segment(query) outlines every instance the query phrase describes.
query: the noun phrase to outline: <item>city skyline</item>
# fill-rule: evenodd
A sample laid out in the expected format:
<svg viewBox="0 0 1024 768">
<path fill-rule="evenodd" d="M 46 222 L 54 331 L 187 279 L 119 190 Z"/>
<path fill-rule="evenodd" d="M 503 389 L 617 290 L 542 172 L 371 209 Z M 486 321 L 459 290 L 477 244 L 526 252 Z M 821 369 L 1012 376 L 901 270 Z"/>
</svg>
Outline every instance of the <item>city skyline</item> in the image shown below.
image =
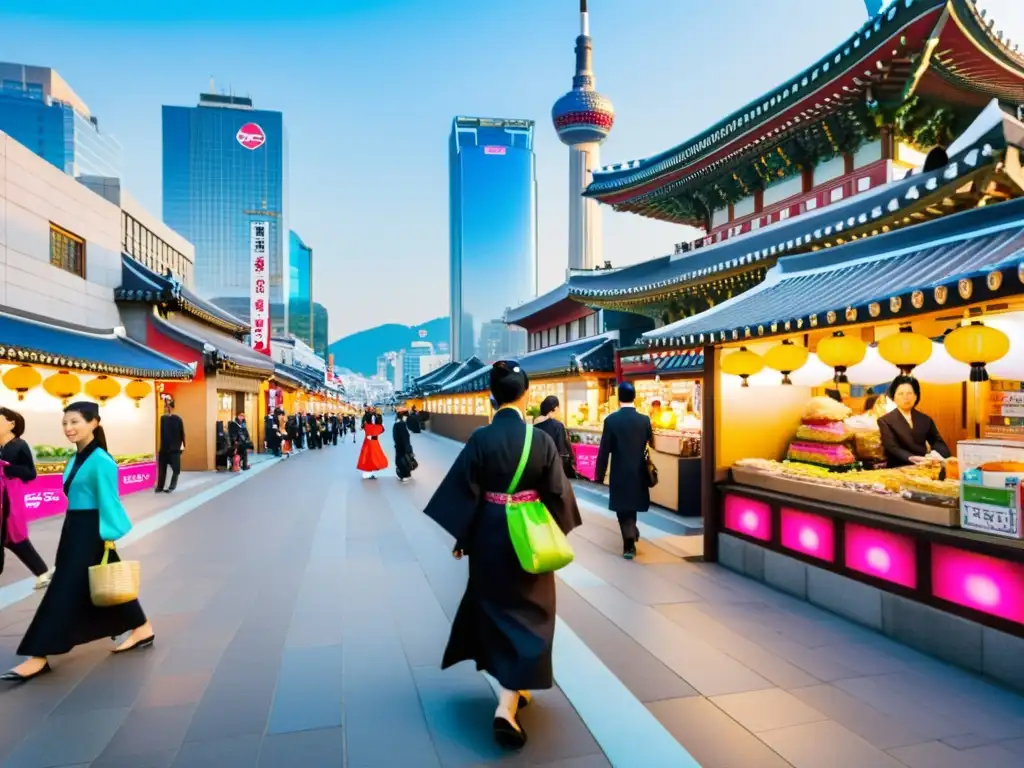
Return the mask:
<svg viewBox="0 0 1024 768">
<path fill-rule="evenodd" d="M 115 0 L 101 7 L 51 0 L 0 15 L 0 39 L 6 59 L 53 67 L 64 75 L 123 146 L 126 187 L 148 210 L 160 211 L 160 104 L 191 103 L 213 74 L 222 89 L 251 94 L 261 106 L 285 113 L 292 135 L 292 222 L 321 259 L 313 297 L 331 310 L 332 339 L 391 319 L 411 325 L 447 312 L 447 168 L 441 144 L 455 114 L 517 114 L 537 120 L 539 290 L 543 293 L 561 282 L 566 264 L 568 191 L 565 181 L 565 150 L 548 121 L 551 102 L 564 91 L 572 57 L 568 41 L 579 29 L 578 1 L 524 0 L 514 14 L 463 0 L 452 0 L 443 13 L 421 0 L 397 0 L 341 10 L 320 2 L 290 9 L 256 1 L 241 15 L 236 6 L 215 2 L 148 9 Z M 590 0 L 599 45 L 601 90 L 614 96 L 617 114 L 615 131 L 602 149 L 603 162 L 615 163 L 659 153 L 706 129 L 710 123 L 796 73 L 866 19 L 864 0 L 838 0 L 825 10 L 819 0 L 785 0 L 768 10 L 753 0 L 733 0 L 727 13 L 716 13 L 700 4 Z M 618 267 L 670 253 L 674 244 L 694 237 L 686 228 L 608 211 L 604 215 L 604 257 Z M 999 26 L 1017 40 L 1024 26 L 1024 9 L 1012 0 L 982 2 Z M 385 290 L 352 292 L 342 285 L 380 284 Z M 81 39 L 90 39 L 90 56 L 81 55 Z M 175 67 L 166 66 L 168 49 L 176 52 Z M 397 215 L 403 226 L 387 226 Z"/>
</svg>

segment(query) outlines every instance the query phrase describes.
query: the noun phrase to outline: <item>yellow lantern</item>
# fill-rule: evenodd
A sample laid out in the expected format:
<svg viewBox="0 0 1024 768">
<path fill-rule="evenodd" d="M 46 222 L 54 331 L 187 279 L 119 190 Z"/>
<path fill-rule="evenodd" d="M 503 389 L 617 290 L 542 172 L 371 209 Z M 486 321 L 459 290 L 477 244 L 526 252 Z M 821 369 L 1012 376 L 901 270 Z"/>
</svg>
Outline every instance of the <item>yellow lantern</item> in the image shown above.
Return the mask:
<svg viewBox="0 0 1024 768">
<path fill-rule="evenodd" d="M 770 368 L 783 374 L 782 385 L 792 385 L 789 374 L 800 369 L 806 363 L 809 357 L 809 352 L 804 346 L 795 344 L 790 340 L 786 340 L 766 351 L 763 362 Z"/>
<path fill-rule="evenodd" d="M 821 361 L 835 370 L 835 379 L 836 384 L 850 383 L 846 373 L 847 369 L 863 361 L 866 355 L 867 349 L 866 343 L 859 338 L 847 336 L 841 331 L 836 331 L 833 335 L 820 341 L 817 346 L 817 355 Z"/>
<path fill-rule="evenodd" d="M 150 385 L 143 381 L 137 379 L 128 383 L 125 388 L 125 394 L 134 401 L 137 408 L 139 407 L 142 400 L 149 395 L 152 389 Z"/>
<path fill-rule="evenodd" d="M 1010 351 L 1010 338 L 1002 331 L 986 326 L 979 321 L 974 321 L 968 325 L 957 327 L 945 336 L 944 344 L 947 351 L 955 360 L 971 365 L 970 381 L 975 382 L 987 381 L 989 376 L 985 366 L 1001 359 Z"/>
<path fill-rule="evenodd" d="M 42 379 L 41 375 L 36 369 L 29 365 L 23 364 L 12 368 L 3 375 L 2 380 L 5 386 L 9 389 L 17 392 L 19 401 L 23 400 L 26 392 L 41 384 Z"/>
<path fill-rule="evenodd" d="M 78 394 L 81 390 L 81 384 L 80 380 L 77 376 L 66 371 L 61 371 L 48 377 L 43 383 L 44 389 L 51 395 L 61 400 L 63 405 L 66 405 L 69 399 Z"/>
<path fill-rule="evenodd" d="M 893 334 L 879 341 L 877 346 L 879 357 L 899 368 L 903 374 L 910 375 L 914 368 L 925 363 L 930 359 L 933 349 L 933 343 L 928 337 L 913 331 L 909 324 L 900 328 L 899 333 Z"/>
<path fill-rule="evenodd" d="M 85 390 L 86 394 L 102 403 L 118 395 L 121 390 L 121 385 L 116 380 L 104 375 L 101 375 L 85 383 Z"/>
<path fill-rule="evenodd" d="M 742 346 L 739 350 L 722 358 L 721 366 L 724 373 L 741 377 L 743 387 L 749 387 L 748 377 L 755 374 L 764 369 L 764 362 L 760 356 L 746 349 Z"/>
</svg>

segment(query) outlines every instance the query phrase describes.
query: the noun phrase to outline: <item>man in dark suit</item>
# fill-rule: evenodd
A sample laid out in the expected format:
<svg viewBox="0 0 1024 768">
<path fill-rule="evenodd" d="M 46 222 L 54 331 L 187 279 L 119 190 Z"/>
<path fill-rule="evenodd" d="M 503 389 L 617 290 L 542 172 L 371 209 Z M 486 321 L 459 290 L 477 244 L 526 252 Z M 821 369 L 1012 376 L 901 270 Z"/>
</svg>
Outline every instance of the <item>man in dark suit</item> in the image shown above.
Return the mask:
<svg viewBox="0 0 1024 768">
<path fill-rule="evenodd" d="M 620 410 L 608 416 L 604 423 L 595 474 L 596 482 L 603 483 L 607 472 L 609 457 L 613 457 L 609 487 L 609 508 L 616 513 L 623 540 L 623 557 L 633 559 L 636 554 L 636 543 L 639 538 L 636 513 L 648 511 L 650 504 L 650 496 L 645 454 L 648 445 L 653 444 L 653 432 L 650 419 L 637 411 L 634 405 L 636 393 L 632 383 L 622 382 L 618 388 Z"/>
<path fill-rule="evenodd" d="M 418 434 L 421 433 L 421 427 L 422 423 L 418 412 L 416 406 L 412 406 L 411 412 L 407 415 L 407 422 L 408 430 L 412 433 Z"/>
<path fill-rule="evenodd" d="M 170 468 L 172 473 L 170 484 L 166 492 L 173 492 L 176 488 L 180 472 L 181 455 L 185 445 L 185 432 L 182 418 L 174 413 L 174 401 L 168 398 L 164 403 L 164 412 L 160 420 L 160 442 L 158 458 L 158 477 L 155 489 L 156 493 L 165 492 L 166 470 Z"/>
</svg>

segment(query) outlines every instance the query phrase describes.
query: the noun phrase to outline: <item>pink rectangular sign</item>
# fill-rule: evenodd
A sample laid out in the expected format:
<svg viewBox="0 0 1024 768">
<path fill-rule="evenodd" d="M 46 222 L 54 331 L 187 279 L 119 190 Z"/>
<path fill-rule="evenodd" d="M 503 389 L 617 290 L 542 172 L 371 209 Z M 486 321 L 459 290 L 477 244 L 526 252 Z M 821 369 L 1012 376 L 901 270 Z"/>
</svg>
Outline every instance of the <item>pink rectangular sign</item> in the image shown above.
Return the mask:
<svg viewBox="0 0 1024 768">
<path fill-rule="evenodd" d="M 594 481 L 596 474 L 596 465 L 599 448 L 595 445 L 589 445 L 576 443 L 572 445 L 574 454 L 577 473 L 582 477 L 589 480 Z"/>
<path fill-rule="evenodd" d="M 33 481 L 24 485 L 25 491 L 24 499 L 28 522 L 62 514 L 67 510 L 67 500 L 63 492 L 63 477 L 60 473 L 40 475 Z M 154 488 L 158 464 L 154 462 L 118 466 L 120 496 L 125 496 L 136 492 Z"/>
</svg>

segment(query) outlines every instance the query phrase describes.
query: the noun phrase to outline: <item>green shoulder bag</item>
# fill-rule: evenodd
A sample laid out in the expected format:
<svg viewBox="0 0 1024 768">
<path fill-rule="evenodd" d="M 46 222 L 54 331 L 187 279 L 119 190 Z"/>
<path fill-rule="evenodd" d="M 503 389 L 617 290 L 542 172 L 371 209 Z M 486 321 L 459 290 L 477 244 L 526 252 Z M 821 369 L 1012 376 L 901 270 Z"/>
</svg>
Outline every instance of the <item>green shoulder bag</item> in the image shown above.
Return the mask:
<svg viewBox="0 0 1024 768">
<path fill-rule="evenodd" d="M 536 493 L 532 492 L 521 493 L 516 499 L 516 490 L 526 467 L 532 445 L 533 427 L 527 423 L 523 451 L 517 468 L 508 490 L 506 505 L 506 515 L 510 537 L 521 566 L 528 573 L 541 574 L 559 570 L 573 561 L 574 553 L 565 535 Z"/>
</svg>

